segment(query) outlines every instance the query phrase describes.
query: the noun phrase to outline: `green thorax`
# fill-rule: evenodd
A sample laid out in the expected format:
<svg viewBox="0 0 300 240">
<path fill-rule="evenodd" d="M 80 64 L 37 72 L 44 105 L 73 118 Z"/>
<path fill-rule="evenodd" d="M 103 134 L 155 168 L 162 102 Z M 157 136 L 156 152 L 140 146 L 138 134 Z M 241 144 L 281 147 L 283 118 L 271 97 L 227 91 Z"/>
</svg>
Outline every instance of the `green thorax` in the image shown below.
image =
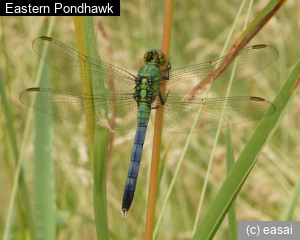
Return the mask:
<svg viewBox="0 0 300 240">
<path fill-rule="evenodd" d="M 135 98 L 137 101 L 138 105 L 140 105 L 140 103 L 146 103 L 150 107 L 152 102 L 156 99 L 156 97 L 159 93 L 159 86 L 162 79 L 162 76 L 160 70 L 155 64 L 151 63 L 147 63 L 140 69 L 136 82 L 137 86 L 135 90 Z"/>
<path fill-rule="evenodd" d="M 161 77 L 161 73 L 159 68 L 153 63 L 148 63 L 144 65 L 140 70 L 138 75 L 143 76 L 143 77 L 146 76 Z"/>
</svg>

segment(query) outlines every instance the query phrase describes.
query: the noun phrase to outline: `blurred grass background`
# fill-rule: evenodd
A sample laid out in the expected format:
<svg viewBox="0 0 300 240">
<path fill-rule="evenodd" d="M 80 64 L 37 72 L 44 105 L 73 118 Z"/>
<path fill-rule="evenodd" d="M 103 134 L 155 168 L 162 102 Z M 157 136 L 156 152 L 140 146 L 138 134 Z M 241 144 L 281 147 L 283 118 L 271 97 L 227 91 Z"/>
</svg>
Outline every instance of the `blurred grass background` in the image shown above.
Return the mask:
<svg viewBox="0 0 300 240">
<path fill-rule="evenodd" d="M 300 133 L 300 100 L 296 99 L 280 126 L 264 150 L 236 201 L 237 220 L 281 220 L 295 185 L 299 179 L 300 155 L 299 137 Z M 94 226 L 92 174 L 89 158 L 87 135 L 87 129 L 62 120 L 53 119 L 52 150 L 55 172 L 57 239 L 96 239 L 96 231 Z M 242 1 L 181 1 L 175 1 L 170 55 L 173 69 L 214 59 L 219 56 L 240 5 Z M 96 17 L 100 58 L 136 75 L 143 62 L 144 53 L 149 49 L 161 47 L 162 31 L 164 15 L 164 5 L 159 2 L 133 1 L 121 0 L 121 17 Z M 121 218 L 121 203 L 133 145 L 135 129 L 115 133 L 114 145 L 107 175 L 108 207 L 109 226 L 111 239 L 142 239 L 144 235 L 150 164 L 152 149 L 153 126 L 149 123 L 134 202 L 126 220 Z M 6 84 L 6 93 L 9 99 L 19 146 L 24 132 L 25 123 L 29 108 L 20 103 L 18 96 L 26 88 L 33 87 L 38 58 L 31 48 L 31 41 L 38 36 L 45 21 L 45 17 L 1 17 L 0 34 L 0 68 Z M 230 96 L 244 96 L 249 95 L 262 97 L 272 101 L 296 62 L 300 56 L 300 3 L 295 0 L 289 0 L 248 45 L 267 44 L 278 49 L 280 56 L 275 63 L 250 79 L 234 85 L 231 90 Z M 191 234 L 215 133 L 194 134 L 186 155 L 160 227 L 157 239 L 189 239 Z M 2 113 L 4 108 L 0 104 L 0 180 L 2 192 L 0 196 L 0 236 L 2 236 L 12 189 L 14 169 L 13 153 L 8 138 L 7 122 Z M 166 147 L 168 140 L 171 139 L 169 152 L 167 157 L 159 191 L 157 213 L 164 199 L 174 171 L 187 138 L 187 134 L 163 133 L 162 150 Z M 226 176 L 226 130 L 222 129 L 220 135 L 203 206 L 202 217 Z M 56 17 L 52 37 L 76 49 L 73 17 Z M 33 180 L 34 132 L 38 126 L 32 119 L 30 136 L 26 144 L 26 151 L 24 155 L 24 172 L 31 202 L 33 202 Z M 231 127 L 231 132 L 235 159 L 239 155 L 255 128 L 257 122 Z M 66 79 L 63 75 L 51 70 L 51 88 L 73 91 L 82 91 L 79 86 Z M 19 232 L 28 232 L 17 207 L 12 232 L 12 239 L 22 239 Z M 247 3 L 229 46 L 230 48 L 242 31 L 248 8 Z M 214 239 L 229 239 L 228 221 L 226 217 Z M 250 22 L 269 0 L 254 1 L 251 12 Z M 290 220 L 299 220 L 300 211 L 299 202 Z M 210 94 L 209 97 L 224 96 L 227 90 Z"/>
</svg>

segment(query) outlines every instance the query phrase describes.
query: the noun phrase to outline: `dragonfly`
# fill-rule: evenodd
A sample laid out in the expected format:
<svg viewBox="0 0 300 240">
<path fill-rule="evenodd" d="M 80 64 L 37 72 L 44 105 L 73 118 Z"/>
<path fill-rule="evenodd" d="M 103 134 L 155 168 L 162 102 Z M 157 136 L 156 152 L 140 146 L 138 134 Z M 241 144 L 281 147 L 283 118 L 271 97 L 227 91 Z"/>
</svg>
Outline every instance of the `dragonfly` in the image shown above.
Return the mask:
<svg viewBox="0 0 300 240">
<path fill-rule="evenodd" d="M 168 132 L 178 132 L 187 133 L 191 131 L 198 132 L 212 131 L 229 126 L 262 119 L 274 113 L 277 109 L 272 103 L 260 97 L 244 96 L 217 98 L 198 97 L 198 94 L 211 92 L 226 88 L 259 72 L 274 62 L 278 57 L 278 52 L 275 48 L 263 44 L 251 46 L 212 61 L 193 65 L 173 70 L 162 51 L 156 49 L 147 51 L 144 56 L 144 65 L 136 76 L 118 67 L 84 55 L 60 42 L 50 37 L 42 36 L 35 39 L 32 44 L 33 49 L 37 55 L 53 68 L 64 75 L 73 82 L 92 89 L 92 93 L 74 92 L 36 87 L 24 90 L 20 95 L 20 101 L 26 105 L 42 112 L 89 128 L 111 132 L 128 129 L 137 126 L 132 155 L 122 202 L 122 214 L 126 216 L 133 201 L 148 123 L 151 119 L 155 128 Z M 155 114 L 162 114 L 159 108 L 164 108 L 162 123 L 155 122 Z M 186 98 L 188 93 L 194 92 L 197 88 L 196 97 Z M 213 81 L 206 83 L 207 76 L 214 77 Z M 160 90 L 162 85 L 166 88 L 165 93 Z M 165 70 L 160 68 L 166 64 Z"/>
</svg>

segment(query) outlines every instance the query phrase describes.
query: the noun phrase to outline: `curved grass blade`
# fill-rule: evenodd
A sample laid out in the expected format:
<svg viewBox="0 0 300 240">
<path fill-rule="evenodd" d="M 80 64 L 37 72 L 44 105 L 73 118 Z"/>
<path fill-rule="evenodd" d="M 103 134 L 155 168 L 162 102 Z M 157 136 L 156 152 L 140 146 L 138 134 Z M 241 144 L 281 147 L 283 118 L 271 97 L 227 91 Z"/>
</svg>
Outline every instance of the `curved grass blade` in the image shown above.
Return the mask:
<svg viewBox="0 0 300 240">
<path fill-rule="evenodd" d="M 210 170 L 212 163 L 214 153 L 218 139 L 219 135 L 219 131 L 217 131 L 217 132 L 210 160 L 206 179 L 205 180 L 204 186 L 201 197 L 199 209 L 194 227 L 193 234 L 195 233 L 197 225 L 198 225 L 198 221 L 203 200 L 204 193 L 206 188 L 207 180 Z M 214 81 L 214 75 L 213 73 L 209 75 L 202 81 L 206 82 L 207 81 L 209 82 Z M 234 46 L 230 51 L 231 52 L 242 49 L 240 48 L 246 45 L 235 45 Z M 216 69 L 216 73 L 218 74 L 218 72 L 222 71 L 225 69 L 221 66 L 220 65 L 220 69 Z M 194 94 L 189 94 L 187 98 L 190 99 L 194 98 Z M 226 97 L 227 96 L 228 96 L 230 89 L 231 88 L 228 88 Z M 241 9 L 245 2 L 244 0 L 243 2 L 240 9 Z M 244 43 L 246 43 L 250 38 L 249 39 L 245 39 Z M 198 88 L 199 86 L 200 85 L 196 86 L 194 90 Z M 237 17 L 239 16 L 240 10 L 239 11 Z M 228 41 L 229 37 L 226 42 L 226 43 L 230 42 Z M 247 33 L 247 29 L 243 31 L 245 32 L 246 31 Z M 250 9 L 252 5 L 250 3 Z M 265 24 L 263 24 L 259 26 L 263 26 Z M 236 17 L 235 24 L 237 19 Z M 214 83 L 210 84 L 213 85 Z M 253 34 L 252 37 L 254 36 Z"/>
<path fill-rule="evenodd" d="M 230 207 L 243 185 L 255 164 L 264 147 L 272 136 L 288 110 L 296 95 L 296 94 L 300 87 L 300 59 L 278 94 L 273 103 L 276 107 L 276 112 L 271 116 L 262 120 L 258 126 L 239 157 L 209 208 L 197 229 L 197 230 L 192 239 L 194 240 L 199 239 L 212 239 Z"/>
</svg>

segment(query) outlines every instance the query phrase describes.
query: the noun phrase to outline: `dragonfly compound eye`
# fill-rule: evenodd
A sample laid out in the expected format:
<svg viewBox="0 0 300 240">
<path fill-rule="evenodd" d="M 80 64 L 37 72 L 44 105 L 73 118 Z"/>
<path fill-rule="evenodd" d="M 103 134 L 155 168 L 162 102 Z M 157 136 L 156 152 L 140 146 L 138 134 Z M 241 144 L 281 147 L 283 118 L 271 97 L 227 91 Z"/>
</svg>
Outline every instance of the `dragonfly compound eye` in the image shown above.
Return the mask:
<svg viewBox="0 0 300 240">
<path fill-rule="evenodd" d="M 165 65 L 166 61 L 166 59 L 164 53 L 159 50 L 155 49 L 154 50 L 150 50 L 145 53 L 144 58 L 144 62 L 147 64 L 152 63 L 156 65 L 157 67 L 161 67 L 161 66 Z"/>
</svg>

